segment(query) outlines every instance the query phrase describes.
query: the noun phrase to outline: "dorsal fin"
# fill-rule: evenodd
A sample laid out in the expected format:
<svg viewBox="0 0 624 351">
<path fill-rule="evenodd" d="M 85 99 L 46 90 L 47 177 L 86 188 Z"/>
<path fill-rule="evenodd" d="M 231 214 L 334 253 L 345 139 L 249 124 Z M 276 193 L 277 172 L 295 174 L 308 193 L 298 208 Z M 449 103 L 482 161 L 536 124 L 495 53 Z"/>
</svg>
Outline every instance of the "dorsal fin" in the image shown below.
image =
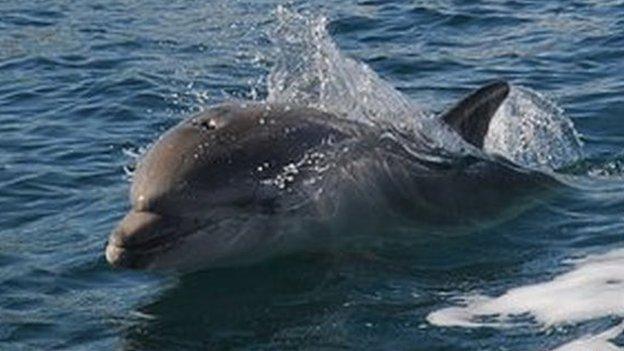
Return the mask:
<svg viewBox="0 0 624 351">
<path fill-rule="evenodd" d="M 471 93 L 448 111 L 442 115 L 441 119 L 462 136 L 465 141 L 479 148 L 483 147 L 484 139 L 488 131 L 491 119 L 498 109 L 509 93 L 510 87 L 508 83 L 503 81 L 498 81 L 484 86 Z"/>
</svg>

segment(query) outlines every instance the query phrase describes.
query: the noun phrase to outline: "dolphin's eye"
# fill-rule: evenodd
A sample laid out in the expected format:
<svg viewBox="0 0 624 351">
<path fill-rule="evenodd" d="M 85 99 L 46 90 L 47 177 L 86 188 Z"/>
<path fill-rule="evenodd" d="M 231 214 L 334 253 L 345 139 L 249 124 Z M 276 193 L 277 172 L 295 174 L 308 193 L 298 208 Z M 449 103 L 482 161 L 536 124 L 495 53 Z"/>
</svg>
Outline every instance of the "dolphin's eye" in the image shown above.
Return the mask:
<svg viewBox="0 0 624 351">
<path fill-rule="evenodd" d="M 210 120 L 205 120 L 200 122 L 199 124 L 203 129 L 208 130 L 212 130 L 216 129 L 217 126 L 215 121 L 212 119 L 208 119 Z"/>
</svg>

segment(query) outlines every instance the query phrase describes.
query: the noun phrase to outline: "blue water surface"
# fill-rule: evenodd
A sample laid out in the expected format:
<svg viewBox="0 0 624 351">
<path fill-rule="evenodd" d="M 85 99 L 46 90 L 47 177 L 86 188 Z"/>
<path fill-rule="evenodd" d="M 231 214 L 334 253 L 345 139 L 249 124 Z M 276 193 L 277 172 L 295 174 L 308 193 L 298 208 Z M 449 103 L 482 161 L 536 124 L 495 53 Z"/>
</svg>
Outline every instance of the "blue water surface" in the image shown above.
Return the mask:
<svg viewBox="0 0 624 351">
<path fill-rule="evenodd" d="M 107 266 L 103 254 L 107 235 L 128 208 L 128 169 L 135 161 L 131 156 L 190 113 L 231 97 L 247 98 L 266 95 L 263 79 L 270 68 L 270 33 L 279 1 L 94 0 L 22 1 L 6 0 L 0 3 L 0 290 L 0 349 L 211 349 L 286 350 L 304 349 L 467 350 L 548 350 L 587 333 L 596 333 L 618 322 L 617 316 L 552 328 L 531 325 L 506 329 L 437 327 L 427 323 L 426 315 L 449 304 L 448 296 L 476 291 L 496 295 L 512 287 L 548 279 L 566 269 L 561 263 L 566 258 L 618 248 L 624 244 L 624 182 L 620 182 L 624 166 L 624 1 L 484 1 L 292 1 L 285 4 L 294 10 L 328 16 L 330 33 L 343 52 L 366 63 L 404 94 L 437 112 L 471 89 L 491 79 L 503 78 L 553 97 L 573 121 L 584 142 L 584 160 L 570 167 L 569 173 L 597 176 L 613 185 L 571 190 L 508 222 L 458 238 L 419 240 L 386 258 L 351 255 L 332 257 L 286 257 L 249 267 L 212 270 L 183 275 L 115 270 Z"/>
</svg>

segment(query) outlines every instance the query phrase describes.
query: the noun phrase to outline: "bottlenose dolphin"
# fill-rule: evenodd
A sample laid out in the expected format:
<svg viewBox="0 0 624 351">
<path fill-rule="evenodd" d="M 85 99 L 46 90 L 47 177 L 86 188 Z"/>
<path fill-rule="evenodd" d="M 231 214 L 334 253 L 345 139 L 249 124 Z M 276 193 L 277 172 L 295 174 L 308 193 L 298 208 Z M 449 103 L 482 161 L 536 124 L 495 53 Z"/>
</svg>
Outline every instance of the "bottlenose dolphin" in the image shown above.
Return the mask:
<svg viewBox="0 0 624 351">
<path fill-rule="evenodd" d="M 106 250 L 106 258 L 112 266 L 132 268 L 196 270 L 202 268 L 253 263 L 275 255 L 355 245 L 383 236 L 383 229 L 393 223 L 414 228 L 433 228 L 451 223 L 472 223 L 513 210 L 517 205 L 524 206 L 534 191 L 547 188 L 551 182 L 547 175 L 520 167 L 499 157 L 487 154 L 481 149 L 492 117 L 508 95 L 510 87 L 506 82 L 494 82 L 475 91 L 439 117 L 440 125 L 458 135 L 474 153 L 436 158 L 425 157 L 441 150 L 427 150 L 427 140 L 384 127 L 349 121 L 315 109 L 255 102 L 219 105 L 180 123 L 155 142 L 138 163 L 130 191 L 131 209 L 111 233 Z M 423 153 L 413 151 L 414 146 L 422 145 Z"/>
</svg>

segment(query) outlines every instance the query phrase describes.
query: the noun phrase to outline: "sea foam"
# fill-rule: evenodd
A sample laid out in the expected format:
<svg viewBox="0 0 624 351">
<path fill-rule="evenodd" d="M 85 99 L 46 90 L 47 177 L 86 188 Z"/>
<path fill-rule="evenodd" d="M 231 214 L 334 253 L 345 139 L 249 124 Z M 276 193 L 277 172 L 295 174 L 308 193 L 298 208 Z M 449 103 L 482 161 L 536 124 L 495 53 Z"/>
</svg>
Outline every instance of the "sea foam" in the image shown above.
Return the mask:
<svg viewBox="0 0 624 351">
<path fill-rule="evenodd" d="M 513 288 L 498 297 L 490 297 L 477 294 L 463 297 L 459 306 L 444 308 L 430 313 L 427 318 L 429 323 L 438 326 L 450 326 L 470 328 L 479 327 L 490 327 L 505 328 L 517 325 L 519 317 L 529 315 L 544 327 L 575 323 L 609 316 L 624 317 L 624 249 L 620 248 L 606 253 L 587 256 L 583 259 L 571 261 L 574 268 L 570 271 L 560 275 L 549 281 Z M 620 325 L 601 334 L 585 336 L 564 346 L 556 350 L 623 350 L 608 341 L 622 333 L 623 325 Z M 589 345 L 603 345 L 603 347 L 594 347 Z"/>
</svg>

